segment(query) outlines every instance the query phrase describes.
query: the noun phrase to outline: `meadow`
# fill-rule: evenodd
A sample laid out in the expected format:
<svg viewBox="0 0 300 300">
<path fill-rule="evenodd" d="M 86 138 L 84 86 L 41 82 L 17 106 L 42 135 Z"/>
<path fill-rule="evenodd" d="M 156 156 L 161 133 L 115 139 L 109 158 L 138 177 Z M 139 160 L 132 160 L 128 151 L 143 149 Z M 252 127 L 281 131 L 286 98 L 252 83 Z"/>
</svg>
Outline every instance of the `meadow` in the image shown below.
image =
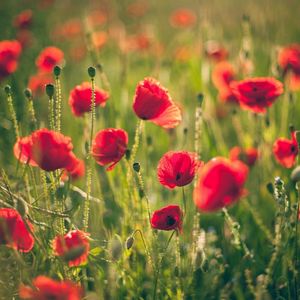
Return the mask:
<svg viewBox="0 0 300 300">
<path fill-rule="evenodd" d="M 177 299 L 300 300 L 300 167 L 299 162 L 300 120 L 300 25 L 299 20 L 300 2 L 295 0 L 210 0 L 147 1 L 141 0 L 64 0 L 1 0 L 0 8 L 0 299 L 62 300 L 131 299 Z"/>
</svg>

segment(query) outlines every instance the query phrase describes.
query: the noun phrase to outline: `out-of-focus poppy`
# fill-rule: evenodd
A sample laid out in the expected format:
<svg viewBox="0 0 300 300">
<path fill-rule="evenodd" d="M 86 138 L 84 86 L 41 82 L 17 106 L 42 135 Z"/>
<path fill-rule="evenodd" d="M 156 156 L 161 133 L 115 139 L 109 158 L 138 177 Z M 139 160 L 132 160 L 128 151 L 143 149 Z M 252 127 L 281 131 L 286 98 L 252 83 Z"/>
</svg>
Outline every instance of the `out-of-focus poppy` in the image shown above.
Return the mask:
<svg viewBox="0 0 300 300">
<path fill-rule="evenodd" d="M 23 219 L 17 210 L 9 208 L 0 208 L 0 244 L 3 244 L 7 246 L 15 249 L 21 252 L 27 252 L 31 251 L 34 245 L 34 238 L 30 232 L 33 228 L 32 224 L 28 221 Z"/>
<path fill-rule="evenodd" d="M 42 95 L 45 91 L 45 86 L 48 84 L 53 83 L 53 79 L 51 74 L 49 73 L 38 73 L 34 75 L 32 75 L 29 79 L 28 86 L 31 90 L 33 94 L 33 95 L 37 96 Z"/>
<path fill-rule="evenodd" d="M 224 60 L 228 58 L 228 51 L 219 43 L 217 41 L 211 40 L 212 41 L 207 41 L 205 45 L 205 53 L 208 58 L 215 62 L 219 62 Z"/>
<path fill-rule="evenodd" d="M 232 92 L 230 85 L 230 83 L 234 81 L 235 79 L 235 71 L 233 67 L 230 63 L 226 61 L 222 61 L 222 62 L 217 63 L 214 68 L 212 74 L 212 81 L 216 88 L 218 89 L 219 93 L 219 97 L 222 101 L 227 102 L 237 103 L 237 99 L 236 98 Z"/>
<path fill-rule="evenodd" d="M 126 151 L 128 143 L 128 136 L 127 132 L 122 129 L 109 128 L 100 131 L 97 133 L 93 141 L 92 148 L 92 154 L 94 158 L 99 165 L 104 166 L 110 164 L 107 169 L 107 171 L 112 170 L 115 166 L 121 159 L 124 155 Z"/>
<path fill-rule="evenodd" d="M 283 138 L 279 138 L 274 142 L 273 147 L 273 151 L 276 161 L 280 164 L 286 168 L 290 168 L 295 165 L 297 156 L 299 151 L 298 143 L 296 137 L 296 132 L 292 130 L 291 135 L 291 139 Z"/>
<path fill-rule="evenodd" d="M 85 112 L 90 112 L 91 108 L 92 100 L 92 89 L 91 84 L 87 82 L 84 82 L 80 85 L 78 85 L 70 92 L 69 103 L 71 107 L 72 111 L 75 116 L 82 116 Z M 100 106 L 104 107 L 109 97 L 109 93 L 105 91 L 96 87 L 95 90 L 95 107 Z"/>
<path fill-rule="evenodd" d="M 13 23 L 14 27 L 18 28 L 19 29 L 28 29 L 32 23 L 32 14 L 33 16 L 32 10 L 28 9 L 26 9 L 20 13 L 14 18 Z"/>
<path fill-rule="evenodd" d="M 239 102 L 240 106 L 244 109 L 252 111 L 256 113 L 266 113 L 266 108 L 271 106 L 274 102 L 283 92 L 283 84 L 279 81 L 274 78 L 270 77 L 260 77 L 258 78 L 251 78 L 236 82 L 232 82 L 230 85 L 233 93 Z"/>
<path fill-rule="evenodd" d="M 73 147 L 71 140 L 71 138 L 67 137 L 60 133 L 50 130 L 44 128 L 34 131 L 30 136 L 19 138 L 14 147 L 14 153 L 15 157 L 23 163 L 27 163 L 33 166 L 38 166 L 42 169 L 46 171 L 53 171 L 58 169 L 67 168 L 72 162 L 73 155 L 72 151 Z"/>
<path fill-rule="evenodd" d="M 38 68 L 40 72 L 52 72 L 54 67 L 62 63 L 64 57 L 64 53 L 58 48 L 53 46 L 49 47 L 47 47 L 43 49 L 39 55 L 36 60 L 36 65 Z"/>
<path fill-rule="evenodd" d="M 62 175 L 62 180 L 64 181 L 68 179 L 69 176 L 73 181 L 82 178 L 85 174 L 85 165 L 83 160 L 79 159 L 74 155 L 72 161 L 69 166 L 65 169 L 65 171 Z"/>
<path fill-rule="evenodd" d="M 14 40 L 11 41 L 7 40 L 3 40 L 5 41 L 0 41 L 0 81 L 11 74 L 15 72 L 18 66 L 18 60 L 22 50 L 21 45 L 18 41 Z"/>
<path fill-rule="evenodd" d="M 159 82 L 152 78 L 145 78 L 143 81 L 139 82 L 136 89 L 133 106 L 133 110 L 139 118 L 150 121 L 154 123 L 159 126 L 166 128 L 173 128 L 177 126 L 181 121 L 181 112 L 177 105 L 173 101 L 169 95 L 167 90 L 161 86 Z"/>
<path fill-rule="evenodd" d="M 74 266 L 78 266 L 86 262 L 88 257 L 88 253 L 90 245 L 89 246 L 88 234 L 82 231 L 78 230 L 73 230 L 62 236 L 57 236 L 53 241 L 53 249 L 56 256 L 58 256 L 67 261 L 70 267 Z"/>
<path fill-rule="evenodd" d="M 197 185 L 194 190 L 193 196 L 195 204 L 201 211 L 208 212 L 215 211 L 230 205 L 237 201 L 245 192 L 244 185 L 248 175 L 248 167 L 240 161 L 231 161 L 225 158 L 218 157 L 211 160 L 200 169 Z"/>
<path fill-rule="evenodd" d="M 36 300 L 80 300 L 83 295 L 81 287 L 70 281 L 64 281 L 60 282 L 44 276 L 39 276 L 34 279 L 32 283 L 32 287 L 30 286 L 21 285 L 19 289 L 19 295 L 21 299 Z"/>
<path fill-rule="evenodd" d="M 191 27 L 194 25 L 195 25 L 197 18 L 194 12 L 190 9 L 185 8 L 182 8 L 174 10 L 170 16 L 170 24 L 174 27 L 184 28 Z"/>
<path fill-rule="evenodd" d="M 254 165 L 258 158 L 258 151 L 257 149 L 252 147 L 244 149 L 238 146 L 231 148 L 229 155 L 230 160 L 234 161 L 239 160 L 243 162 L 249 166 L 250 167 Z"/>
</svg>

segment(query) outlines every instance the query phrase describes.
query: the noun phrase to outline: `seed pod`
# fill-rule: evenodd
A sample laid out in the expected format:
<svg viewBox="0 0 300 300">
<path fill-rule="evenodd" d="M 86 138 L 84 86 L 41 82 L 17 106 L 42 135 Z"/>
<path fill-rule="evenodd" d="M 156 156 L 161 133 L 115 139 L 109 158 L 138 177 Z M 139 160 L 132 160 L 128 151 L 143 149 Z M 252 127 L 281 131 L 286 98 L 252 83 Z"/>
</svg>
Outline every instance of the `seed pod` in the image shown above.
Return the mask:
<svg viewBox="0 0 300 300">
<path fill-rule="evenodd" d="M 300 166 L 298 166 L 292 171 L 291 176 L 291 180 L 295 182 L 299 182 L 300 180 Z"/>
<path fill-rule="evenodd" d="M 131 249 L 134 243 L 134 241 L 135 241 L 133 236 L 129 236 L 131 237 L 128 237 L 125 243 L 125 246 L 127 250 Z"/>
</svg>

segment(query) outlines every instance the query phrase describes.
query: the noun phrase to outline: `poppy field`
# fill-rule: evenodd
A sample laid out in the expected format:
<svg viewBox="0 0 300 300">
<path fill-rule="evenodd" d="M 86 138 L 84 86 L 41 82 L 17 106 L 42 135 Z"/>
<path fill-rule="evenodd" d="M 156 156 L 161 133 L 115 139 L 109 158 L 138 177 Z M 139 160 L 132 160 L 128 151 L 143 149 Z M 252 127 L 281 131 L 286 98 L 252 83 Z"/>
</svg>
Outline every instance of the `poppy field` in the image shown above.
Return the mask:
<svg viewBox="0 0 300 300">
<path fill-rule="evenodd" d="M 299 159 L 300 129 L 300 58 L 299 1 L 261 0 L 187 1 L 101 0 L 97 1 L 19 0 L 2 0 L 0 7 L 0 299 L 58 300 L 135 299 L 177 299 L 300 300 L 300 168 Z"/>
</svg>

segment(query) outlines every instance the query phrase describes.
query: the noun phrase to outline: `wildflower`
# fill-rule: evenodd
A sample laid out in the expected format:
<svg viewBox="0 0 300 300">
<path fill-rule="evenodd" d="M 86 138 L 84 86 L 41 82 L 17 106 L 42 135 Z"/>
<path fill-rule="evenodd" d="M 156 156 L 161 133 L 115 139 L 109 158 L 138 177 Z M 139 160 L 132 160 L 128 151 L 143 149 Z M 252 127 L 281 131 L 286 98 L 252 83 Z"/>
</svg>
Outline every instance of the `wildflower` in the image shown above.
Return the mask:
<svg viewBox="0 0 300 300">
<path fill-rule="evenodd" d="M 258 151 L 257 149 L 252 147 L 244 149 L 243 149 L 240 147 L 236 146 L 231 149 L 229 155 L 230 160 L 234 161 L 239 160 L 243 162 L 249 166 L 250 167 L 254 165 L 258 157 Z"/>
<path fill-rule="evenodd" d="M 212 77 L 212 81 L 216 88 L 218 89 L 219 93 L 219 97 L 222 101 L 227 102 L 237 103 L 237 99 L 236 98 L 232 92 L 230 85 L 230 83 L 234 81 L 235 77 L 235 71 L 233 67 L 230 63 L 226 61 L 223 61 L 216 64 L 213 70 Z"/>
<path fill-rule="evenodd" d="M 18 59 L 20 55 L 22 50 L 21 45 L 18 41 L 14 40 L 11 41 L 7 40 L 3 40 L 5 41 L 0 41 L 0 81 L 11 74 L 15 72 L 18 66 Z"/>
<path fill-rule="evenodd" d="M 39 55 L 36 60 L 36 64 L 40 72 L 52 72 L 53 68 L 57 65 L 61 64 L 63 60 L 64 56 L 64 54 L 61 50 L 56 47 L 50 46 L 52 47 L 47 47 L 43 49 Z"/>
<path fill-rule="evenodd" d="M 79 300 L 82 298 L 82 291 L 81 287 L 70 281 L 65 281 L 59 282 L 45 276 L 38 276 L 33 280 L 32 285 L 33 287 L 29 286 L 21 285 L 19 289 L 19 295 L 21 299 L 36 300 Z"/>
<path fill-rule="evenodd" d="M 33 16 L 32 10 L 28 9 L 26 9 L 20 13 L 14 18 L 13 23 L 14 27 L 18 28 L 19 29 L 27 29 L 32 23 L 32 14 Z"/>
<path fill-rule="evenodd" d="M 72 158 L 73 154 L 72 152 L 73 146 L 71 142 L 71 138 L 67 137 L 60 133 L 50 130 L 44 128 L 34 131 L 30 136 L 19 138 L 14 147 L 14 153 L 15 157 L 23 163 L 27 163 L 32 166 L 38 166 L 42 169 L 46 171 L 52 171 L 64 168 L 68 168 L 72 162 Z"/>
<path fill-rule="evenodd" d="M 38 73 L 34 75 L 32 75 L 29 79 L 28 86 L 31 90 L 34 95 L 42 95 L 45 91 L 45 86 L 48 84 L 53 83 L 53 81 L 52 77 L 50 73 Z"/>
<path fill-rule="evenodd" d="M 173 128 L 177 126 L 181 121 L 181 112 L 177 105 L 173 101 L 170 97 L 167 90 L 161 86 L 159 82 L 152 78 L 146 78 L 138 84 L 136 89 L 133 106 L 134 111 L 139 118 L 150 121 L 154 123 L 159 126 L 166 128 Z"/>
<path fill-rule="evenodd" d="M 276 161 L 284 167 L 286 168 L 290 168 L 295 165 L 297 156 L 299 151 L 298 145 L 296 137 L 296 133 L 293 129 L 293 131 L 291 131 L 291 139 L 282 138 L 282 137 L 277 139 L 274 143 L 273 146 L 273 151 Z"/>
<path fill-rule="evenodd" d="M 182 228 L 182 218 L 183 214 L 179 206 L 177 205 L 169 205 L 164 207 L 159 210 L 154 211 L 151 218 L 151 224 L 152 228 L 166 231 L 178 229 L 180 232 Z"/>
<path fill-rule="evenodd" d="M 174 27 L 184 28 L 191 27 L 196 23 L 196 17 L 195 13 L 191 10 L 186 8 L 181 8 L 176 10 L 171 14 L 170 19 L 170 24 Z"/>
<path fill-rule="evenodd" d="M 72 111 L 75 116 L 82 116 L 85 112 L 90 112 L 91 108 L 92 100 L 92 89 L 91 84 L 87 82 L 84 82 L 80 85 L 78 85 L 71 91 L 69 99 L 69 103 L 71 107 Z M 96 87 L 95 90 L 95 106 L 99 106 L 104 107 L 109 97 L 109 94 L 105 91 Z"/>
<path fill-rule="evenodd" d="M 197 161 L 197 154 L 195 153 L 183 151 L 173 152 L 175 151 L 169 151 L 163 155 L 158 164 L 157 171 L 157 175 L 159 180 L 161 184 L 171 189 L 177 186 L 184 186 L 192 182 L 199 166 L 200 166 L 200 162 Z"/>
<path fill-rule="evenodd" d="M 200 169 L 198 181 L 195 189 L 194 190 L 193 196 L 195 204 L 201 211 L 209 212 L 217 210 L 230 205 L 237 201 L 244 193 L 245 195 L 244 185 L 248 175 L 248 167 L 240 161 L 231 161 L 225 158 L 218 157 L 211 160 Z"/>
<path fill-rule="evenodd" d="M 121 159 L 124 155 L 126 151 L 128 143 L 128 136 L 127 132 L 122 129 L 109 128 L 99 131 L 93 141 L 92 148 L 92 155 L 96 161 L 99 165 L 104 166 L 110 164 L 107 169 L 107 171 L 112 170 L 115 166 Z"/>
<path fill-rule="evenodd" d="M 208 41 L 205 46 L 205 53 L 208 58 L 215 62 L 219 62 L 225 60 L 228 56 L 228 51 L 221 45 L 216 41 L 212 40 L 210 41 Z"/>
<path fill-rule="evenodd" d="M 30 232 L 34 229 L 32 225 L 28 220 L 24 221 L 18 211 L 14 209 L 8 208 L 0 208 L 0 243 L 20 251 L 21 252 L 27 252 L 31 251 L 34 245 L 34 239 Z"/>
<path fill-rule="evenodd" d="M 266 108 L 271 106 L 276 99 L 283 93 L 283 84 L 279 81 L 274 78 L 262 77 L 257 78 L 253 78 L 247 79 L 237 82 L 232 82 L 231 85 L 232 91 L 239 103 L 242 108 L 248 110 L 252 111 L 256 113 L 266 113 Z"/>
<path fill-rule="evenodd" d="M 53 248 L 55 255 L 61 257 L 67 261 L 70 267 L 73 266 L 78 266 L 86 262 L 88 257 L 89 245 L 88 234 L 82 231 L 78 230 L 73 230 L 62 236 L 57 236 L 53 241 Z"/>
</svg>

